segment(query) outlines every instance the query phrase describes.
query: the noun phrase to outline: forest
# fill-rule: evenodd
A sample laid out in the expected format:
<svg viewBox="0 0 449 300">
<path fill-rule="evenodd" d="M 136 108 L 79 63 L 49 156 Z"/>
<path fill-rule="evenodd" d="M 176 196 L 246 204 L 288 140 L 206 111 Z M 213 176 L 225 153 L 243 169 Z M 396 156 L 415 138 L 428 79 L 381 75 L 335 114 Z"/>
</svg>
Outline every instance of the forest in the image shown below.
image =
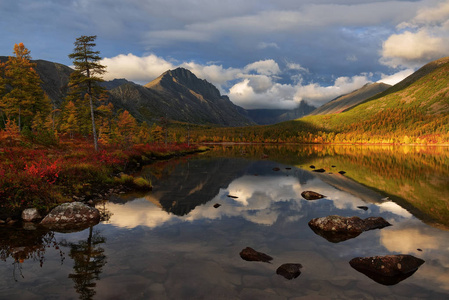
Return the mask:
<svg viewBox="0 0 449 300">
<path fill-rule="evenodd" d="M 29 51 L 22 42 L 14 45 L 13 54 L 6 62 L 0 64 L 0 190 L 1 207 L 11 209 L 33 206 L 38 207 L 49 207 L 80 195 L 94 196 L 104 190 L 96 190 L 99 185 L 110 188 L 126 184 L 139 188 L 151 188 L 151 183 L 144 179 L 122 174 L 132 166 L 138 166 L 158 158 L 200 151 L 199 143 L 252 143 L 269 144 L 290 143 L 313 144 L 418 144 L 422 145 L 449 144 L 449 92 L 447 87 L 449 82 L 449 64 L 422 78 L 406 89 L 378 98 L 373 98 L 352 109 L 339 114 L 310 116 L 273 125 L 238 127 L 222 127 L 211 124 L 190 124 L 173 121 L 162 117 L 151 124 L 137 121 L 128 111 L 115 108 L 109 100 L 108 92 L 100 85 L 105 68 L 99 62 L 101 58 L 95 48 L 95 36 L 82 36 L 76 40 L 73 54 L 69 54 L 75 69 L 70 76 L 68 93 L 60 106 L 52 102 L 41 87 L 42 82 L 34 68 Z"/>
</svg>

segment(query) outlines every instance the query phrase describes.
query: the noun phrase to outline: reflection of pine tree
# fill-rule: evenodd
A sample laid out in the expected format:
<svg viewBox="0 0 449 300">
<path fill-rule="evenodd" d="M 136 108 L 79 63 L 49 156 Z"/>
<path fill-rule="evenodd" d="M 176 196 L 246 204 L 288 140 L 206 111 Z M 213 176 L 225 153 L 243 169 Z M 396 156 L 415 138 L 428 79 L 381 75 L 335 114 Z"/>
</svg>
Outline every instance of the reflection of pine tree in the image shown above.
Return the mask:
<svg viewBox="0 0 449 300">
<path fill-rule="evenodd" d="M 74 273 L 68 275 L 74 281 L 76 292 L 80 294 L 80 299 L 84 300 L 93 298 L 96 293 L 94 289 L 96 285 L 95 279 L 97 281 L 102 271 L 102 267 L 106 264 L 106 257 L 104 254 L 104 249 L 98 245 L 105 243 L 106 239 L 98 234 L 100 232 L 93 232 L 93 227 L 89 227 L 89 236 L 87 241 L 80 241 L 77 243 L 68 243 L 71 249 L 69 255 L 74 261 Z"/>
</svg>

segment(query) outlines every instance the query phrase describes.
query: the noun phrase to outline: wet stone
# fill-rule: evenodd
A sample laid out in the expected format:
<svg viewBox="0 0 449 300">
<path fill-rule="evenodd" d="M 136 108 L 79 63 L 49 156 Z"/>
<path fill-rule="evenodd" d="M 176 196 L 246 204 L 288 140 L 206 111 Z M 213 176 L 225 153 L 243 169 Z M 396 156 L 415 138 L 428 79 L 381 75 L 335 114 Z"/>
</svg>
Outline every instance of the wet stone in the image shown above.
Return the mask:
<svg viewBox="0 0 449 300">
<path fill-rule="evenodd" d="M 296 278 L 301 274 L 300 270 L 302 267 L 302 265 L 301 264 L 293 263 L 287 263 L 282 265 L 276 270 L 276 274 L 280 275 L 290 280 Z"/>
<path fill-rule="evenodd" d="M 259 252 L 250 247 L 247 247 L 240 252 L 240 256 L 243 260 L 250 261 L 255 261 L 270 262 L 273 258 L 265 253 Z"/>
<path fill-rule="evenodd" d="M 353 268 L 379 283 L 385 285 L 394 285 L 404 280 L 414 274 L 417 270 L 425 261 L 419 258 L 417 258 L 411 255 L 393 255 L 369 257 L 357 257 L 351 260 L 349 263 Z"/>
<path fill-rule="evenodd" d="M 315 200 L 320 199 L 325 197 L 325 196 L 313 191 L 303 191 L 301 194 L 302 197 L 307 200 Z"/>
</svg>

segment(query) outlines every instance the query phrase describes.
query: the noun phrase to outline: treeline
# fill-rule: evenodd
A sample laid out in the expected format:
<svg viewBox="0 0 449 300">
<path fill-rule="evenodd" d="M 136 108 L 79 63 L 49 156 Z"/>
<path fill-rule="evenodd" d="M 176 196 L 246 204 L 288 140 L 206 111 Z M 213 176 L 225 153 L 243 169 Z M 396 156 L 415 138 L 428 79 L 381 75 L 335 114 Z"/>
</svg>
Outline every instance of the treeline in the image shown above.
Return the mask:
<svg viewBox="0 0 449 300">
<path fill-rule="evenodd" d="M 128 111 L 118 110 L 108 101 L 109 96 L 106 90 L 99 85 L 104 67 L 98 64 L 98 51 L 93 51 L 95 37 L 80 37 L 75 44 L 75 51 L 69 56 L 74 58 L 75 70 L 70 77 L 68 94 L 59 107 L 45 94 L 41 86 L 42 82 L 35 69 L 36 65 L 31 62 L 30 52 L 23 43 L 15 44 L 13 54 L 6 62 L 0 64 L 0 142 L 7 143 L 16 143 L 25 139 L 35 143 L 46 145 L 54 145 L 58 144 L 60 137 L 74 138 L 94 136 L 94 144 L 98 142 L 103 145 L 116 145 L 127 146 L 137 143 L 163 142 L 167 139 L 166 128 L 167 123 L 163 120 L 158 124 L 150 125 L 144 122 L 139 124 L 136 120 Z M 87 56 L 82 55 L 84 46 L 87 50 Z M 77 67 L 77 60 L 81 61 Z"/>
</svg>

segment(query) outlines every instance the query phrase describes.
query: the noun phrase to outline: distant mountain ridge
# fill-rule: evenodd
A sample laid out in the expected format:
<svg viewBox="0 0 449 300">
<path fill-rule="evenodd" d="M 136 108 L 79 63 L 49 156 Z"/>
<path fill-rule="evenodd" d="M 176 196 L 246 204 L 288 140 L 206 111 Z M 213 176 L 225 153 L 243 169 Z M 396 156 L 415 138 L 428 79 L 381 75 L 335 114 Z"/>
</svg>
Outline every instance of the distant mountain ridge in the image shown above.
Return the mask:
<svg viewBox="0 0 449 300">
<path fill-rule="evenodd" d="M 295 119 L 300 118 L 307 115 L 317 108 L 308 104 L 304 101 L 301 101 L 297 108 L 291 110 L 281 109 L 255 109 L 247 110 L 249 117 L 254 120 L 257 124 L 264 125 L 273 124 Z"/>
<path fill-rule="evenodd" d="M 111 101 L 117 109 L 127 109 L 137 120 L 152 123 L 162 117 L 177 121 L 199 124 L 205 124 L 229 126 L 243 126 L 256 124 L 248 116 L 246 110 L 232 103 L 227 96 L 220 95 L 218 89 L 210 83 L 197 77 L 187 69 L 178 68 L 174 70 L 169 70 L 153 81 L 144 86 L 139 85 L 124 79 L 118 79 L 102 82 L 101 85 L 109 91 Z M 69 67 L 61 64 L 43 60 L 32 60 L 36 65 L 36 71 L 43 82 L 42 87 L 55 106 L 60 108 L 64 98 L 67 94 L 70 75 L 74 70 Z M 0 62 L 6 62 L 8 57 L 0 55 Z"/>
<path fill-rule="evenodd" d="M 128 110 L 133 116 L 142 121 L 151 120 L 160 117 L 165 117 L 169 119 L 184 122 L 199 124 L 214 124 L 226 126 L 240 126 L 253 125 L 254 123 L 247 115 L 244 109 L 232 103 L 227 96 L 222 96 L 216 87 L 205 80 L 199 79 L 189 70 L 182 68 L 167 71 L 157 78 L 146 85 L 142 86 L 129 82 L 111 89 L 109 92 L 111 96 L 111 100 L 115 106 Z"/>
<path fill-rule="evenodd" d="M 371 83 L 363 86 L 363 87 L 352 92 L 351 93 L 340 96 L 321 106 L 311 112 L 310 115 L 319 115 L 339 113 L 344 111 L 361 103 L 367 99 L 380 93 L 386 90 L 392 86 L 384 83 Z"/>
</svg>

